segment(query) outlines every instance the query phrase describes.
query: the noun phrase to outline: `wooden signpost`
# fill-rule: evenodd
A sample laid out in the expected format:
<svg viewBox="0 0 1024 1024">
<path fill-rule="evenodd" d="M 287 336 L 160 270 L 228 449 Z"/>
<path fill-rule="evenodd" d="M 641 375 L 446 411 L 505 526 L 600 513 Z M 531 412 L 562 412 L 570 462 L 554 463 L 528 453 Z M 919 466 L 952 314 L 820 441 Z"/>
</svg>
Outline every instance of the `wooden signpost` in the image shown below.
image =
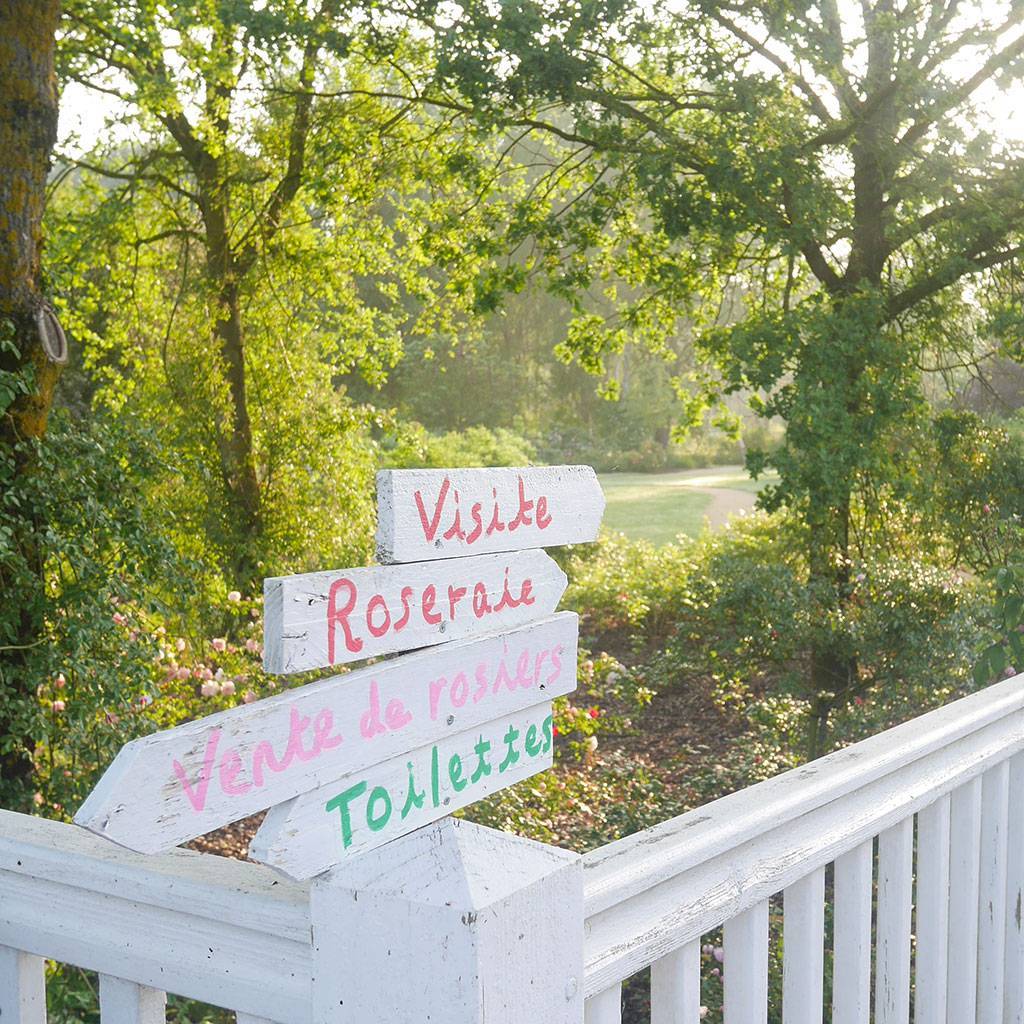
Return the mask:
<svg viewBox="0 0 1024 1024">
<path fill-rule="evenodd" d="M 605 501 L 590 466 L 510 469 L 388 471 L 378 474 L 378 554 L 384 565 L 265 580 L 265 668 L 271 672 L 295 672 L 424 648 L 128 742 L 75 816 L 75 822 L 132 850 L 154 854 L 269 807 L 249 854 L 296 878 L 306 878 L 406 834 L 551 765 L 554 739 L 552 701 L 576 686 L 578 619 L 573 612 L 555 612 L 567 577 L 540 548 L 595 539 Z"/>
<path fill-rule="evenodd" d="M 589 465 L 552 467 L 440 470 L 390 470 L 377 473 L 378 510 L 377 557 L 383 563 L 422 561 L 482 553 L 556 546 L 595 540 L 606 503 L 595 473 Z"/>
<path fill-rule="evenodd" d="M 408 565 L 381 566 L 267 579 L 264 584 L 265 645 L 263 662 L 267 671 L 280 674 L 320 668 L 512 628 L 554 613 L 567 584 L 566 575 L 544 551 L 528 550 Z"/>
</svg>

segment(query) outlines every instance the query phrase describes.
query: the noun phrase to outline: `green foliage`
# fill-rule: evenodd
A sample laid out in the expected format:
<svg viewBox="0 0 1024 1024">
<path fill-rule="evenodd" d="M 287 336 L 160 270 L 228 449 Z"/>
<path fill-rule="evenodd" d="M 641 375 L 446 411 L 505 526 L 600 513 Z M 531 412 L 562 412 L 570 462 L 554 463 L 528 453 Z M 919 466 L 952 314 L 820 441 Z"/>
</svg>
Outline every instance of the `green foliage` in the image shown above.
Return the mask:
<svg viewBox="0 0 1024 1024">
<path fill-rule="evenodd" d="M 505 428 L 490 429 L 483 426 L 470 427 L 463 431 L 450 431 L 441 435 L 431 435 L 420 424 L 403 424 L 395 446 L 384 451 L 385 465 L 392 468 L 440 468 L 525 466 L 535 462 L 536 453 L 532 444 L 526 439 Z"/>
<path fill-rule="evenodd" d="M 659 648 L 648 669 L 649 685 L 657 691 L 681 679 L 705 679 L 723 705 L 746 709 L 757 743 L 746 737 L 732 769 L 740 773 L 735 783 L 758 780 L 751 757 L 770 775 L 787 764 L 772 752 L 790 751 L 790 756 L 805 756 L 807 747 L 795 738 L 813 713 L 831 717 L 834 743 L 868 734 L 868 715 L 876 731 L 939 703 L 967 685 L 973 655 L 975 623 L 985 595 L 956 572 L 916 559 L 877 557 L 852 567 L 849 600 L 837 610 L 809 576 L 802 552 L 801 529 L 779 513 L 747 517 L 720 533 L 659 548 L 615 536 L 600 543 L 593 552 L 572 558 L 567 603 L 580 610 L 588 632 L 622 631 L 646 649 Z M 826 645 L 856 659 L 859 671 L 844 688 L 823 693 L 808 686 L 807 651 Z"/>
<path fill-rule="evenodd" d="M 140 505 L 136 499 L 141 482 L 167 456 L 153 447 L 151 436 L 131 434 L 115 423 L 103 420 L 84 428 L 59 415 L 35 453 L 35 472 L 0 485 L 0 581 L 5 592 L 26 595 L 36 593 L 34 561 L 26 557 L 28 550 L 44 550 L 45 588 L 39 592 L 40 607 L 28 609 L 12 601 L 0 608 L 0 647 L 15 642 L 21 614 L 31 614 L 43 622 L 43 632 L 15 665 L 0 659 L 0 714 L 11 723 L 8 734 L 0 738 L 5 750 L 27 742 L 35 745 L 46 792 L 40 797 L 58 813 L 66 813 L 75 796 L 83 796 L 96 772 L 105 768 L 126 737 L 122 730 L 111 728 L 105 718 L 110 708 L 131 709 L 139 697 L 152 692 L 152 666 L 159 644 L 146 630 L 116 623 L 118 603 L 132 601 L 142 617 L 161 615 L 165 609 L 162 598 L 173 592 L 187 598 L 194 574 L 168 542 L 160 510 Z M 30 794 L 10 791 L 11 782 L 0 781 L 0 805 L 25 807 Z M 24 699 L 35 690 L 39 700 Z"/>
</svg>

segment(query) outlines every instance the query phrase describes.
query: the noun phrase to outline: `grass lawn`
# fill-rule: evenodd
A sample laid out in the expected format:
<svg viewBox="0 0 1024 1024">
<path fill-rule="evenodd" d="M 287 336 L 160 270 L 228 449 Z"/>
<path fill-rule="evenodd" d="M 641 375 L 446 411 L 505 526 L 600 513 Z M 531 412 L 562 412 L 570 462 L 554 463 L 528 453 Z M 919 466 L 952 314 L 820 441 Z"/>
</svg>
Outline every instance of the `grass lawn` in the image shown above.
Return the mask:
<svg viewBox="0 0 1024 1024">
<path fill-rule="evenodd" d="M 713 529 L 723 525 L 729 513 L 739 506 L 752 507 L 754 495 L 766 484 L 777 478 L 773 475 L 755 482 L 749 479 L 741 467 L 734 466 L 654 474 L 628 473 L 608 473 L 598 475 L 607 500 L 603 524 L 610 530 L 624 533 L 632 539 L 643 539 L 659 544 L 671 542 L 680 533 L 690 536 L 699 534 L 708 519 Z M 737 500 L 737 491 L 751 496 L 749 501 Z"/>
</svg>

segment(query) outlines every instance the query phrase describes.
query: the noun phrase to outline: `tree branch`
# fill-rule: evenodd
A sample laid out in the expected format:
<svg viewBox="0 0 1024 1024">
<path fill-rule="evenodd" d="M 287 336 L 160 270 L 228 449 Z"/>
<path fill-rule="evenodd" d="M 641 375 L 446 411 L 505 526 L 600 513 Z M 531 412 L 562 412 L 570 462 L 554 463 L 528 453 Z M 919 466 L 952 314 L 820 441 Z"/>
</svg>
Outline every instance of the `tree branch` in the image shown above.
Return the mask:
<svg viewBox="0 0 1024 1024">
<path fill-rule="evenodd" d="M 718 12 L 713 12 L 712 17 L 736 37 L 790 78 L 807 99 L 814 113 L 824 124 L 830 125 L 835 122 L 823 101 L 804 76 L 791 67 L 786 61 L 761 43 L 730 19 Z"/>
<path fill-rule="evenodd" d="M 979 271 L 995 267 L 1024 254 L 1024 243 L 1010 248 L 986 252 L 974 252 L 949 259 L 943 267 L 893 296 L 889 299 L 882 322 L 889 323 L 921 301 L 955 283 L 962 278 Z"/>
</svg>

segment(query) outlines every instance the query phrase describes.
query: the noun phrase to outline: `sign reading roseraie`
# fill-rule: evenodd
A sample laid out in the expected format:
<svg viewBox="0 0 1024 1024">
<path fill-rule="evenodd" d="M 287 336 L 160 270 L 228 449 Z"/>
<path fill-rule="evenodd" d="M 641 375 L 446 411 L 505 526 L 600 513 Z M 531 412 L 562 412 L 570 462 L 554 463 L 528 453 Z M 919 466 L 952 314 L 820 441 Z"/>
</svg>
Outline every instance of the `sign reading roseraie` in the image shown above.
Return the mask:
<svg viewBox="0 0 1024 1024">
<path fill-rule="evenodd" d="M 316 669 L 511 628 L 553 614 L 566 587 L 566 575 L 544 551 L 529 550 L 413 564 L 382 566 L 265 579 L 264 583 L 265 644 L 264 663 L 268 672 L 279 673 Z"/>
</svg>

